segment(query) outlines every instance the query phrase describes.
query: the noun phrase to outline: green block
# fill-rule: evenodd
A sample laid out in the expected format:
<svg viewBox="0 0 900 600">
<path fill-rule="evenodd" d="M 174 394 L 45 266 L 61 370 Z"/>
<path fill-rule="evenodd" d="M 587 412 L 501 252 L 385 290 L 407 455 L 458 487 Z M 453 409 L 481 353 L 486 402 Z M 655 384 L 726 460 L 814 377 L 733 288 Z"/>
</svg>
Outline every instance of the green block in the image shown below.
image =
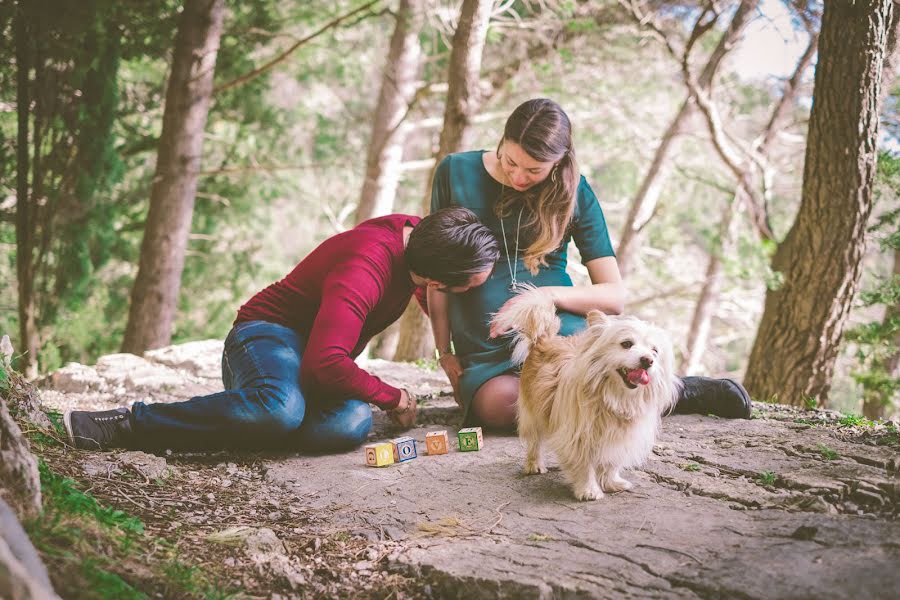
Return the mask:
<svg viewBox="0 0 900 600">
<path fill-rule="evenodd" d="M 476 451 L 480 450 L 483 446 L 483 439 L 482 432 L 480 427 L 475 427 L 471 428 L 464 428 L 458 432 L 458 443 L 459 451 L 465 452 Z"/>
</svg>

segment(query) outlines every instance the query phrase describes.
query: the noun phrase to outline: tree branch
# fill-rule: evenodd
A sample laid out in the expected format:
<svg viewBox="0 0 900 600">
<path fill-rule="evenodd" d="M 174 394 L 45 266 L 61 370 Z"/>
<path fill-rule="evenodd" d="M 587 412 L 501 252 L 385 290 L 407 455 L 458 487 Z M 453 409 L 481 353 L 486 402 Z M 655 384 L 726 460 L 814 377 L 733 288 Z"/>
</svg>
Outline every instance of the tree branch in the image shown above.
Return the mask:
<svg viewBox="0 0 900 600">
<path fill-rule="evenodd" d="M 642 14 L 633 1 L 619 0 L 620 4 L 627 8 L 638 22 L 649 28 L 681 65 L 684 80 L 691 96 L 707 123 L 713 147 L 738 182 L 738 193 L 748 210 L 755 227 L 763 239 L 773 240 L 774 236 L 764 209 L 764 202 L 751 180 L 749 165 L 741 159 L 740 153 L 728 140 L 716 105 L 711 96 L 699 83 L 689 68 L 688 59 L 689 46 L 686 46 L 683 54 L 679 55 L 670 36 L 663 32 L 651 14 Z M 707 8 L 695 24 L 695 29 L 706 27 L 702 20 L 711 9 Z M 765 161 L 759 156 L 749 160 L 750 164 L 757 163 L 765 172 Z M 746 149 L 743 153 L 749 157 L 752 153 L 752 149 Z"/>
<path fill-rule="evenodd" d="M 236 86 L 244 83 L 256 77 L 280 63 L 284 61 L 301 46 L 316 38 L 327 31 L 336 27 L 345 21 L 379 3 L 382 0 L 372 0 L 358 8 L 351 11 L 331 21 L 313 33 L 305 37 L 300 39 L 285 51 L 268 62 L 257 68 L 226 83 L 214 88 L 213 95 Z"/>
</svg>

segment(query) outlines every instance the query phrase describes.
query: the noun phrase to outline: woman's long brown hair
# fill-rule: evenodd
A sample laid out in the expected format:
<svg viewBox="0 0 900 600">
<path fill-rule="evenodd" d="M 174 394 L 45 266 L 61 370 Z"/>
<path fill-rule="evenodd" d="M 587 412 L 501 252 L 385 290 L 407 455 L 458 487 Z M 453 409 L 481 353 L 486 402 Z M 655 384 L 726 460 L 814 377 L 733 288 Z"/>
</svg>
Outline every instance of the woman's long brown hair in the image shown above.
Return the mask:
<svg viewBox="0 0 900 600">
<path fill-rule="evenodd" d="M 510 141 L 519 145 L 530 157 L 539 162 L 557 162 L 555 178 L 551 176 L 523 193 L 505 189 L 495 207 L 496 214 L 501 218 L 512 213 L 514 204 L 526 208 L 527 218 L 522 227 L 530 241 L 524 256 L 524 264 L 534 275 L 540 265 L 546 265 L 546 255 L 558 248 L 573 214 L 577 187 L 580 179 L 572 141 L 571 126 L 568 117 L 558 104 L 548 99 L 539 98 L 527 101 L 517 107 L 506 121 L 503 138 L 497 149 L 498 160 L 503 141 Z"/>
</svg>

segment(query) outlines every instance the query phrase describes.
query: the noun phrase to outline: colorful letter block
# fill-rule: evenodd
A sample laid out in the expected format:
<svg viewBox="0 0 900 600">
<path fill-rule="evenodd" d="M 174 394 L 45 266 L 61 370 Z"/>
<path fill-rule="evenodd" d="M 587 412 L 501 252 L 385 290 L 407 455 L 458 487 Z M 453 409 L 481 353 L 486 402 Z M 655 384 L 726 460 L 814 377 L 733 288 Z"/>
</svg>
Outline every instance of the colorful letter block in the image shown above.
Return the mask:
<svg viewBox="0 0 900 600">
<path fill-rule="evenodd" d="M 392 439 L 391 441 L 393 452 L 393 458 L 395 462 L 403 462 L 417 458 L 416 443 L 412 437 L 406 436 Z"/>
<path fill-rule="evenodd" d="M 389 465 L 394 463 L 393 445 L 389 442 L 381 443 L 369 444 L 365 446 L 366 464 L 375 467 L 380 467 Z"/>
<path fill-rule="evenodd" d="M 442 430 L 426 433 L 426 445 L 429 455 L 447 454 L 449 445 L 447 430 Z"/>
<path fill-rule="evenodd" d="M 462 428 L 458 433 L 458 437 L 459 451 L 465 452 L 472 451 L 477 451 L 483 448 L 483 441 L 482 428 L 480 427 Z"/>
</svg>

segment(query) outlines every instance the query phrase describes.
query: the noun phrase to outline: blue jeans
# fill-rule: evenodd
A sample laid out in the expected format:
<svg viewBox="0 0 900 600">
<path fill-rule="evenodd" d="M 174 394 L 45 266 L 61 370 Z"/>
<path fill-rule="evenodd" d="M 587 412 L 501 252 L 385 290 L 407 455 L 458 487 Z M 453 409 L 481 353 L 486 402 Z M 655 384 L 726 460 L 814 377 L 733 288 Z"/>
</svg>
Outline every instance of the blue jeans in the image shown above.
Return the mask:
<svg viewBox="0 0 900 600">
<path fill-rule="evenodd" d="M 235 325 L 226 338 L 222 361 L 222 375 L 225 391 L 170 404 L 158 403 L 153 404 L 135 403 L 132 408 L 136 447 L 184 449 L 297 447 L 316 452 L 340 451 L 355 447 L 365 442 L 372 423 L 372 412 L 369 403 L 354 399 L 332 402 L 305 397 L 299 386 L 300 364 L 306 341 L 292 329 L 264 321 L 250 321 Z"/>
</svg>

